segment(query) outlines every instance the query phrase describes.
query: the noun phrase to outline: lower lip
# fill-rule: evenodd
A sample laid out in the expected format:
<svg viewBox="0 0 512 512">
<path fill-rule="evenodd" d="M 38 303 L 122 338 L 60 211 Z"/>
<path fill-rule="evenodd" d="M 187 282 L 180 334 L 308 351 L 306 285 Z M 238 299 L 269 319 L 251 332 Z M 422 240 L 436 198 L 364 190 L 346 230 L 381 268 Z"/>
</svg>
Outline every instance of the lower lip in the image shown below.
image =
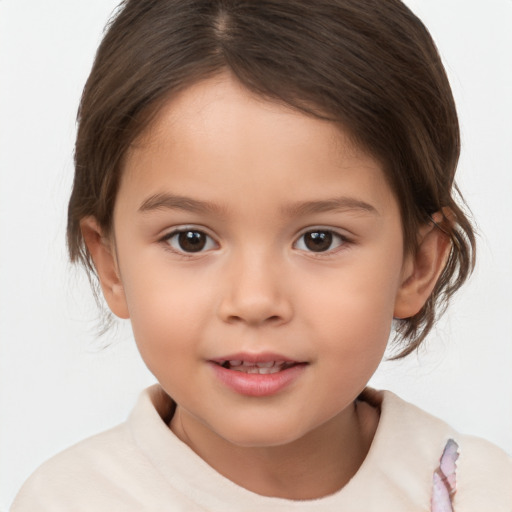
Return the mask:
<svg viewBox="0 0 512 512">
<path fill-rule="evenodd" d="M 306 364 L 298 364 L 289 368 L 273 374 L 251 374 L 233 370 L 227 369 L 215 363 L 210 363 L 218 379 L 229 388 L 241 395 L 257 397 L 263 397 L 275 395 L 296 381 L 305 369 Z"/>
</svg>

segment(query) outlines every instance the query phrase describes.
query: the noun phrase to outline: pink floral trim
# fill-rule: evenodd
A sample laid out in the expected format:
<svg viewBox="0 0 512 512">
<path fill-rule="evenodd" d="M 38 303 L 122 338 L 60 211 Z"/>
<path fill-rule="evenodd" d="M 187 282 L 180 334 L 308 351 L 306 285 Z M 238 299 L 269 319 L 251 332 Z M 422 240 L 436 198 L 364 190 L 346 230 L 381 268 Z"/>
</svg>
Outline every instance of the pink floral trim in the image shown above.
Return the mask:
<svg viewBox="0 0 512 512">
<path fill-rule="evenodd" d="M 431 512 L 454 512 L 453 507 L 453 497 L 456 491 L 456 462 L 459 456 L 459 446 L 454 440 L 450 439 L 446 445 L 440 460 L 440 465 L 435 471 L 433 477 L 433 486 L 431 502 Z"/>
</svg>

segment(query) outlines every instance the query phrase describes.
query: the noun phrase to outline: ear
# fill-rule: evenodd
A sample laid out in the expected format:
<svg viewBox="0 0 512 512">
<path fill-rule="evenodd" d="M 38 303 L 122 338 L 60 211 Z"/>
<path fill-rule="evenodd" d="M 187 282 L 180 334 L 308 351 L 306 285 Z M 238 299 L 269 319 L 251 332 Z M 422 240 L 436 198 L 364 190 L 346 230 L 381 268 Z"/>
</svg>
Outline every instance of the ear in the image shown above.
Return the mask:
<svg viewBox="0 0 512 512">
<path fill-rule="evenodd" d="M 98 275 L 103 294 L 111 311 L 117 316 L 125 319 L 129 318 L 129 314 L 124 290 L 120 276 L 116 259 L 113 241 L 109 238 L 104 236 L 103 232 L 96 219 L 93 216 L 82 219 L 80 223 L 83 238 L 91 256 Z"/>
<path fill-rule="evenodd" d="M 421 228 L 419 232 L 419 240 L 417 252 L 408 256 L 404 264 L 402 282 L 398 291 L 395 302 L 394 317 L 400 319 L 409 318 L 417 314 L 422 308 L 430 296 L 444 268 L 450 252 L 451 246 L 450 238 L 442 229 L 442 224 L 445 217 L 440 211 L 432 216 L 433 221 Z"/>
</svg>

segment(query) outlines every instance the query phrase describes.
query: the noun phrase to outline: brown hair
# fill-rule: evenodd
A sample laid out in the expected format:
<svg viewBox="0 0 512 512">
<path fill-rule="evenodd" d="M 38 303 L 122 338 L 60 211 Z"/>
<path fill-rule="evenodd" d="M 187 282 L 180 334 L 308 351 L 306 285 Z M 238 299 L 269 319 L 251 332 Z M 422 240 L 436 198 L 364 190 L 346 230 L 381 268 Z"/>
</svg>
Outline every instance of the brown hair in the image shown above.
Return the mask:
<svg viewBox="0 0 512 512">
<path fill-rule="evenodd" d="M 178 91 L 228 68 L 246 88 L 267 99 L 282 102 L 311 115 L 341 123 L 358 144 L 381 162 L 401 208 L 406 251 L 415 251 L 418 226 L 428 222 L 433 213 L 443 210 L 451 214 L 439 226 L 450 237 L 452 245 L 448 262 L 431 296 L 421 311 L 414 317 L 398 321 L 397 338 L 408 342 L 397 357 L 404 356 L 419 346 L 452 295 L 468 277 L 474 265 L 475 240 L 472 225 L 453 197 L 458 193 L 454 179 L 460 148 L 458 120 L 450 86 L 434 43 L 421 21 L 398 0 L 125 0 L 110 23 L 99 49 L 81 100 L 75 155 L 75 180 L 69 204 L 67 238 L 71 260 L 82 262 L 94 277 L 94 268 L 81 234 L 80 220 L 92 214 L 107 233 L 111 229 L 113 210 L 124 156 L 130 145 L 149 124 L 161 105 Z"/>
</svg>

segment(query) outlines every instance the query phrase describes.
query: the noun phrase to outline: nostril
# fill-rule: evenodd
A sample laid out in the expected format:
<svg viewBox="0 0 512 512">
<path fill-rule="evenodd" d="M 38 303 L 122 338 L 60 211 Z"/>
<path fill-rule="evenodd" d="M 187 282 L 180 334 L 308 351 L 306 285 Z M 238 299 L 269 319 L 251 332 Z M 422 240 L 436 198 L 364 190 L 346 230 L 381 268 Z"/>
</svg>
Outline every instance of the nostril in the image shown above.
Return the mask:
<svg viewBox="0 0 512 512">
<path fill-rule="evenodd" d="M 227 321 L 235 323 L 239 322 L 253 324 L 259 324 L 270 323 L 274 324 L 282 321 L 282 317 L 279 315 L 272 315 L 265 318 L 264 314 L 260 316 L 258 315 L 254 315 L 249 314 L 245 315 L 230 315 Z"/>
</svg>

